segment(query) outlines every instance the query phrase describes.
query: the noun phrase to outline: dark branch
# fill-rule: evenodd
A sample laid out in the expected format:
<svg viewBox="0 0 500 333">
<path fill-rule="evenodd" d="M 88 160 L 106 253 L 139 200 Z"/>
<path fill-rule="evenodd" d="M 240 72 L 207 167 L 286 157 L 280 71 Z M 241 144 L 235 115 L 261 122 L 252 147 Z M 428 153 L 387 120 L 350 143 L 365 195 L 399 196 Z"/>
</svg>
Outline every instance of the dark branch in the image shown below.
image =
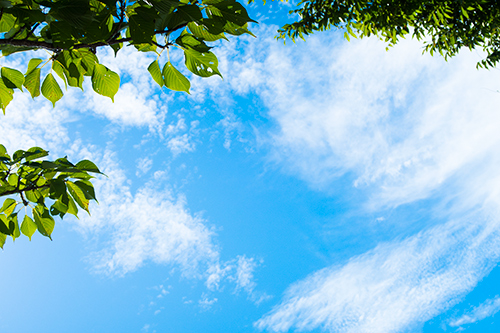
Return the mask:
<svg viewBox="0 0 500 333">
<path fill-rule="evenodd" d="M 36 49 L 44 49 L 56 52 L 61 50 L 62 48 L 48 42 L 24 39 L 0 39 L 0 45 L 8 45 L 18 47 L 26 47 Z M 87 43 L 77 44 L 71 47 L 74 49 L 87 48 L 94 48 L 113 45 L 121 43 L 133 41 L 131 37 L 123 38 L 117 38 L 120 36 L 116 36 L 112 39 L 107 41 L 103 41 L 92 43 Z M 168 35 L 187 26 L 187 23 L 178 26 L 174 28 L 160 31 L 155 31 L 154 35 L 164 34 Z M 153 41 L 150 42 L 156 45 L 156 46 L 164 48 L 171 44 L 169 44 L 162 46 Z"/>
<path fill-rule="evenodd" d="M 15 194 L 20 194 L 22 197 L 22 193 L 32 190 L 34 190 L 46 188 L 50 187 L 49 183 L 41 186 L 37 186 L 34 184 L 22 189 L 16 189 L 8 191 L 2 192 L 0 195 L 1 196 L 5 196 Z M 23 202 L 24 204 L 25 200 L 23 197 Z"/>
</svg>

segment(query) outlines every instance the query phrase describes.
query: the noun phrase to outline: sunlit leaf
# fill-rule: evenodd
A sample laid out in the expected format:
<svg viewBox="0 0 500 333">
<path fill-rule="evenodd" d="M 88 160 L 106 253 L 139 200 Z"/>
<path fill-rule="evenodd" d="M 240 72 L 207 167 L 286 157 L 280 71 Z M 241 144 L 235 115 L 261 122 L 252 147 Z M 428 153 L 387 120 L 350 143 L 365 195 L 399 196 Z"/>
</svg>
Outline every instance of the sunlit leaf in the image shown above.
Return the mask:
<svg viewBox="0 0 500 333">
<path fill-rule="evenodd" d="M 36 231 L 37 230 L 37 226 L 35 222 L 32 219 L 32 218 L 27 215 L 25 215 L 20 229 L 22 233 L 23 234 L 28 237 L 31 242 L 31 238 Z"/>
<path fill-rule="evenodd" d="M 155 60 L 148 66 L 148 70 L 155 82 L 160 85 L 161 88 L 164 84 L 164 82 L 161 69 L 157 60 Z"/>
<path fill-rule="evenodd" d="M 100 94 L 104 96 L 110 97 L 113 102 L 114 100 L 114 96 L 117 92 L 119 88 L 120 84 L 120 79 L 119 75 L 100 64 L 96 64 L 92 76 L 92 86 L 95 91 Z"/>
<path fill-rule="evenodd" d="M 6 67 L 2 67 L 0 71 L 1 71 L 2 80 L 7 88 L 11 88 L 12 89 L 17 88 L 21 90 L 25 79 L 24 80 L 24 75 L 19 71 L 18 70 Z"/>
<path fill-rule="evenodd" d="M 63 94 L 63 93 L 59 85 L 53 76 L 52 73 L 49 73 L 44 80 L 42 84 L 41 91 L 44 97 L 51 101 L 54 107 L 55 107 L 55 103 L 62 98 Z"/>
<path fill-rule="evenodd" d="M 89 203 L 89 199 L 87 199 L 83 191 L 77 185 L 70 181 L 67 181 L 67 187 L 69 191 L 69 192 L 78 205 L 85 210 L 90 214 L 89 210 L 88 209 Z"/>
<path fill-rule="evenodd" d="M 190 84 L 189 80 L 180 72 L 168 61 L 163 68 L 163 73 L 165 86 L 172 90 L 179 91 L 186 91 L 189 95 Z"/>
</svg>

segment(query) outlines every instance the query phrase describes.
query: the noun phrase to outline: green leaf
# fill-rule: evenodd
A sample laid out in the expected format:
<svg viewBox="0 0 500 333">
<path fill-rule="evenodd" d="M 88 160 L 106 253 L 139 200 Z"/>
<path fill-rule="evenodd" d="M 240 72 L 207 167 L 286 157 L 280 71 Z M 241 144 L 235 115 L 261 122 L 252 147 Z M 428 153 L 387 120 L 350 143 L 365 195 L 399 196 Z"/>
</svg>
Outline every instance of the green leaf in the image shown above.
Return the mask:
<svg viewBox="0 0 500 333">
<path fill-rule="evenodd" d="M 53 105 L 53 107 L 55 107 L 55 103 L 62 98 L 63 94 L 63 93 L 59 85 L 52 74 L 53 73 L 49 73 L 44 80 L 42 84 L 41 91 L 44 97 L 51 101 Z"/>
<path fill-rule="evenodd" d="M 3 247 L 5 243 L 7 236 L 5 234 L 1 233 L 0 234 L 0 248 L 4 249 L 3 248 Z"/>
<path fill-rule="evenodd" d="M 0 213 L 3 212 L 8 216 L 12 214 L 12 213 L 15 209 L 17 205 L 17 201 L 11 198 L 7 198 L 4 202 L 2 207 L 0 211 Z"/>
<path fill-rule="evenodd" d="M 64 81 L 66 89 L 67 89 L 67 82 L 65 74 L 65 69 L 61 63 L 57 60 L 54 60 L 52 63 L 52 68 L 55 73 Z"/>
<path fill-rule="evenodd" d="M 153 8 L 138 7 L 134 9 L 136 14 L 129 17 L 129 30 L 134 44 L 141 43 L 150 43 L 154 35 L 155 26 L 156 12 Z"/>
<path fill-rule="evenodd" d="M 26 73 L 26 75 L 32 71 L 40 65 L 43 61 L 42 59 L 37 58 L 33 58 L 29 60 L 28 67 Z"/>
<path fill-rule="evenodd" d="M 66 195 L 68 199 L 67 200 L 67 206 L 68 208 L 67 213 L 69 213 L 73 215 L 78 218 L 78 209 L 76 204 L 71 196 L 67 195 Z"/>
<path fill-rule="evenodd" d="M 165 86 L 172 90 L 179 91 L 186 91 L 189 95 L 190 84 L 189 80 L 180 72 L 168 61 L 163 68 L 163 73 Z"/>
<path fill-rule="evenodd" d="M 148 66 L 148 70 L 155 82 L 159 84 L 160 87 L 164 86 L 164 83 L 162 73 L 157 60 L 155 60 Z"/>
<path fill-rule="evenodd" d="M 39 68 L 35 68 L 26 75 L 25 78 L 24 84 L 23 84 L 30 93 L 33 99 L 41 94 L 40 93 L 40 70 Z"/>
<path fill-rule="evenodd" d="M 119 75 L 100 64 L 96 64 L 92 76 L 92 86 L 95 91 L 100 94 L 104 96 L 110 97 L 113 102 L 114 100 L 114 96 L 117 92 L 119 88 L 120 84 L 120 79 Z"/>
<path fill-rule="evenodd" d="M 89 199 L 87 199 L 83 191 L 74 183 L 70 181 L 67 181 L 67 187 L 69 191 L 69 192 L 78 205 L 85 210 L 90 214 L 89 210 L 88 209 L 89 203 Z"/>
<path fill-rule="evenodd" d="M 60 197 L 66 193 L 66 185 L 64 181 L 59 179 L 53 179 L 51 180 L 50 181 L 50 197 L 55 199 Z"/>
<path fill-rule="evenodd" d="M 5 110 L 9 103 L 12 101 L 13 97 L 13 89 L 8 88 L 5 84 L 3 80 L 0 80 L 0 106 L 2 109 L 4 114 L 5 114 Z"/>
<path fill-rule="evenodd" d="M 14 214 L 12 218 L 12 222 L 14 223 L 14 230 L 11 236 L 12 236 L 13 240 L 16 241 L 14 240 L 20 236 L 19 222 L 18 224 L 17 214 Z"/>
<path fill-rule="evenodd" d="M 185 64 L 188 69 L 193 73 L 199 76 L 205 77 L 209 77 L 215 75 L 222 76 L 218 70 L 218 61 L 216 57 L 212 52 L 208 52 L 202 53 L 189 49 L 184 50 L 185 60 Z"/>
<path fill-rule="evenodd" d="M 82 191 L 87 199 L 90 200 L 95 200 L 97 203 L 97 201 L 94 188 L 91 182 L 87 180 L 79 180 L 74 182 L 74 184 L 78 186 Z"/>
<path fill-rule="evenodd" d="M 43 157 L 48 156 L 49 152 L 39 147 L 33 147 L 31 148 L 30 148 L 25 152 L 24 157 L 26 161 L 30 161 Z"/>
<path fill-rule="evenodd" d="M 21 90 L 24 82 L 24 75 L 19 71 L 18 70 L 6 67 L 2 67 L 1 70 L 2 79 L 3 79 L 5 86 L 12 89 L 17 88 Z"/>
<path fill-rule="evenodd" d="M 202 14 L 200 9 L 197 5 L 191 4 L 187 5 L 185 5 L 177 7 L 176 11 L 178 16 L 179 14 L 185 21 L 189 22 L 193 21 L 196 22 L 201 20 L 202 18 Z"/>
<path fill-rule="evenodd" d="M 2 214 L 0 214 L 0 234 L 11 235 L 13 234 L 15 229 L 15 225 L 13 221 Z"/>
<path fill-rule="evenodd" d="M 123 46 L 123 44 L 122 43 L 119 43 L 111 45 L 112 50 L 113 49 L 115 56 L 115 58 L 118 52 Z"/>
<path fill-rule="evenodd" d="M 97 166 L 92 162 L 88 160 L 82 160 L 75 165 L 75 168 L 82 171 L 86 171 L 96 173 L 101 173 Z"/>
<path fill-rule="evenodd" d="M 16 174 L 10 174 L 8 178 L 8 183 L 12 186 L 17 186 L 18 184 L 19 176 Z"/>
<path fill-rule="evenodd" d="M 51 235 L 55 226 L 55 222 L 54 220 L 45 206 L 39 204 L 32 210 L 35 222 L 39 232 L 44 236 L 49 237 L 52 241 Z"/>
<path fill-rule="evenodd" d="M 81 59 L 81 65 L 85 70 L 85 76 L 91 76 L 93 72 L 95 65 L 99 63 L 99 61 L 96 55 L 91 51 L 87 49 L 83 49 L 74 50 L 73 49 L 72 54 L 77 56 L 77 57 Z M 116 52 L 115 50 L 115 54 L 116 56 Z M 117 45 L 119 44 L 114 44 Z"/>
<path fill-rule="evenodd" d="M 37 230 L 37 226 L 35 222 L 32 219 L 32 218 L 27 215 L 25 215 L 20 229 L 22 233 L 23 234 L 28 237 L 31 242 L 31 238 L 36 231 Z"/>
<path fill-rule="evenodd" d="M 215 4 L 212 6 L 216 7 L 221 15 L 227 20 L 234 23 L 239 26 L 242 26 L 248 22 L 258 23 L 249 17 L 245 8 L 239 3 L 234 0 L 226 0 Z"/>
<path fill-rule="evenodd" d="M 202 40 L 197 39 L 194 35 L 184 32 L 176 39 L 176 43 L 184 48 L 188 48 L 194 50 L 198 52 L 203 53 L 209 52 L 211 48 L 206 45 Z"/>
<path fill-rule="evenodd" d="M 218 40 L 222 38 L 227 40 L 223 33 L 217 34 L 213 34 L 207 31 L 202 25 L 198 25 L 194 22 L 188 22 L 188 27 L 192 34 L 197 37 L 206 41 L 214 41 Z"/>
</svg>

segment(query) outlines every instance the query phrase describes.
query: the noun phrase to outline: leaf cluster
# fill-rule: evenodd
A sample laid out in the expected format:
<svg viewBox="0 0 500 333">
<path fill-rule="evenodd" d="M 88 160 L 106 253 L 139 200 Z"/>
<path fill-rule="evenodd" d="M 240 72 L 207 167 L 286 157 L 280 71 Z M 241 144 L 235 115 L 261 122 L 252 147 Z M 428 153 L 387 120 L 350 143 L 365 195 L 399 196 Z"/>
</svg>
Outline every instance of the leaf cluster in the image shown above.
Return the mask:
<svg viewBox="0 0 500 333">
<path fill-rule="evenodd" d="M 392 45 L 396 44 L 400 38 L 410 34 L 420 40 L 424 41 L 425 51 L 438 53 L 446 58 L 456 55 L 462 47 L 470 49 L 480 47 L 487 53 L 487 57 L 478 63 L 478 67 L 494 67 L 500 60 L 500 0 L 376 0 L 372 1 L 362 0 L 303 0 L 298 5 L 297 9 L 290 11 L 290 14 L 298 14 L 300 19 L 293 23 L 285 25 L 280 29 L 278 38 L 301 38 L 315 31 L 319 31 L 335 27 L 345 30 L 344 38 L 375 35 Z"/>
<path fill-rule="evenodd" d="M 189 92 L 190 82 L 170 61 L 169 50 L 173 48 L 181 50 L 184 54 L 184 63 L 187 69 L 196 75 L 206 77 L 220 74 L 216 57 L 208 44 L 226 38 L 226 34 L 234 35 L 251 34 L 247 27 L 248 22 L 253 22 L 242 5 L 234 0 L 62 0 L 0 0 L 0 49 L 4 57 L 17 52 L 41 49 L 49 51 L 48 59 L 32 58 L 24 74 L 17 69 L 3 67 L 1 71 L 0 88 L 0 106 L 4 111 L 12 99 L 15 89 L 27 89 L 33 98 L 41 94 L 54 104 L 64 95 L 56 76 L 67 86 L 82 88 L 84 77 L 90 77 L 94 92 L 113 99 L 120 85 L 120 76 L 101 63 L 95 53 L 98 47 L 111 47 L 116 53 L 126 45 L 131 45 L 139 51 L 156 53 L 157 58 L 148 69 L 154 80 L 160 85 L 173 90 Z M 43 79 L 41 69 L 50 62 L 50 69 Z M 167 49 L 167 61 L 161 61 L 160 56 Z"/>
<path fill-rule="evenodd" d="M 67 214 L 77 215 L 80 207 L 89 213 L 89 204 L 91 200 L 97 201 L 93 185 L 90 181 L 93 177 L 90 173 L 97 174 L 102 174 L 93 162 L 87 160 L 83 160 L 75 164 L 68 161 L 66 157 L 52 161 L 39 159 L 47 156 L 48 152 L 38 147 L 31 148 L 26 151 L 18 150 L 11 157 L 7 152 L 4 146 L 0 144 L 0 196 L 8 196 L 4 201 L 0 211 L 0 245 L 2 249 L 8 235 L 15 240 L 22 233 L 31 239 L 32 235 L 38 230 L 42 235 L 50 238 L 55 225 L 54 217 L 58 216 L 62 218 Z M 20 214 L 24 207 L 24 217 L 19 227 Z M 31 217 L 28 212 L 28 208 L 31 212 Z"/>
</svg>

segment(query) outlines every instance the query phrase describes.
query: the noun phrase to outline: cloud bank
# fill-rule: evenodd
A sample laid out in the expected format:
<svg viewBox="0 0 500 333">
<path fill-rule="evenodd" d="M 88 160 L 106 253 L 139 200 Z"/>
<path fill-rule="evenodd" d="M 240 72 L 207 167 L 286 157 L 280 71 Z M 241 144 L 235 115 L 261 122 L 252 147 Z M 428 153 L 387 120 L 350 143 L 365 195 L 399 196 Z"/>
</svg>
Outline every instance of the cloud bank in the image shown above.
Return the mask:
<svg viewBox="0 0 500 333">
<path fill-rule="evenodd" d="M 363 208 L 367 212 L 376 212 L 414 204 L 423 199 L 433 199 L 433 204 L 427 207 L 431 220 L 421 226 L 422 231 L 410 237 L 382 244 L 363 255 L 351 258 L 346 265 L 327 267 L 292 285 L 286 292 L 281 303 L 255 323 L 257 329 L 275 331 L 325 329 L 332 332 L 398 332 L 421 324 L 455 304 L 491 270 L 499 259 L 499 175 L 497 168 L 500 157 L 498 71 L 476 71 L 475 64 L 483 55 L 466 52 L 446 63 L 441 58 L 422 55 L 419 43 L 408 39 L 386 53 L 384 43 L 371 39 L 342 43 L 331 33 L 308 39 L 307 43 L 285 48 L 266 40 L 244 52 L 233 68 L 246 67 L 235 92 L 255 91 L 261 96 L 277 129 L 273 134 L 264 138 L 265 143 L 272 146 L 272 158 L 288 172 L 298 175 L 314 188 L 332 193 L 336 180 L 348 174 L 354 178 L 352 186 L 367 195 Z M 437 226 L 435 220 L 449 220 Z"/>
</svg>

